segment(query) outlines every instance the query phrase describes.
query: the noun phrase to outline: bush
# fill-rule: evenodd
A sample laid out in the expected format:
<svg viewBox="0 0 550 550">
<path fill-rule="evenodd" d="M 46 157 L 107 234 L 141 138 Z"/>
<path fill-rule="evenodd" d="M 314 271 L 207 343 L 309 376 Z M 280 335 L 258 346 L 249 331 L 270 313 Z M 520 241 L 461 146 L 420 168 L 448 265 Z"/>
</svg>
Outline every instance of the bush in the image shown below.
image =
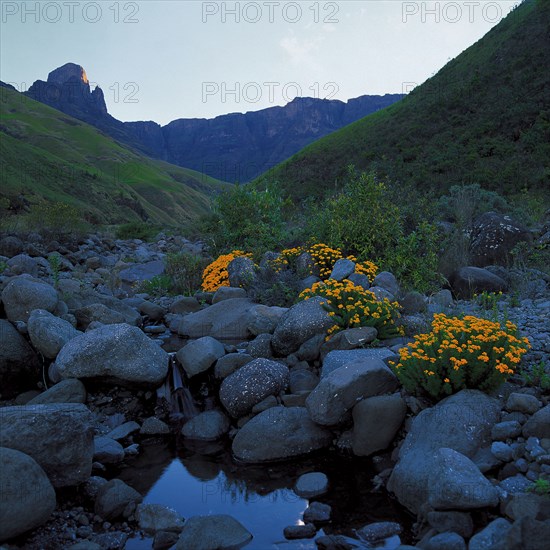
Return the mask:
<svg viewBox="0 0 550 550">
<path fill-rule="evenodd" d="M 212 262 L 204 269 L 202 279 L 202 290 L 208 292 L 214 292 L 223 286 L 230 286 L 229 281 L 229 275 L 227 269 L 228 265 L 237 257 L 251 257 L 251 254 L 245 253 L 239 250 L 234 250 L 231 253 L 219 256 L 216 260 Z"/>
<path fill-rule="evenodd" d="M 290 307 L 295 303 L 300 292 L 300 286 L 301 280 L 295 270 L 282 268 L 283 262 L 278 258 L 259 269 L 254 281 L 248 290 L 248 296 L 255 302 L 269 306 Z"/>
<path fill-rule="evenodd" d="M 171 293 L 172 282 L 169 276 L 165 274 L 159 275 L 153 277 L 149 280 L 141 281 L 137 286 L 137 291 L 142 293 L 146 293 L 156 297 L 162 297 L 167 295 Z"/>
<path fill-rule="evenodd" d="M 378 301 L 374 293 L 354 284 L 348 280 L 340 282 L 330 279 L 324 282 L 315 283 L 311 289 L 304 290 L 299 297 L 303 301 L 315 296 L 321 296 L 327 299 L 323 306 L 336 323 L 328 331 L 329 336 L 334 333 L 349 328 L 369 326 L 377 329 L 379 339 L 385 339 L 402 335 L 402 329 L 395 325 L 400 316 L 398 303 L 392 303 L 387 299 Z"/>
<path fill-rule="evenodd" d="M 202 276 L 208 262 L 205 258 L 188 253 L 172 253 L 167 255 L 165 262 L 165 271 L 170 280 L 170 292 L 174 294 L 193 295 L 195 291 L 201 287 L 202 280 Z"/>
<path fill-rule="evenodd" d="M 431 332 L 415 336 L 414 341 L 401 349 L 399 363 L 393 365 L 394 372 L 407 391 L 432 398 L 438 401 L 444 397 L 468 388 L 489 392 L 495 389 L 513 373 L 522 356 L 530 347 L 527 338 L 518 338 L 517 327 L 508 321 L 503 327 L 499 322 L 468 316 L 462 318 L 449 318 L 442 314 L 434 315 Z"/>
<path fill-rule="evenodd" d="M 120 225 L 116 229 L 115 234 L 118 239 L 128 240 L 131 239 L 139 239 L 145 241 L 150 241 L 154 239 L 159 232 L 160 228 L 147 223 L 135 221 Z"/>
<path fill-rule="evenodd" d="M 42 234 L 47 238 L 56 240 L 68 237 L 74 237 L 84 234 L 89 228 L 87 224 L 83 221 L 81 212 L 76 208 L 70 204 L 58 202 L 43 202 L 38 204 L 31 206 L 29 212 L 24 218 L 25 224 L 27 229 Z"/>
<path fill-rule="evenodd" d="M 325 280 L 329 278 L 336 262 L 340 259 L 344 258 L 342 251 L 337 248 L 333 248 L 323 243 L 310 245 L 306 250 L 311 256 L 314 262 L 318 274 L 321 279 Z M 378 268 L 373 262 L 368 261 L 358 262 L 355 256 L 348 256 L 345 258 L 352 261 L 356 264 L 355 269 L 356 273 L 367 275 L 371 283 L 376 275 Z"/>
</svg>

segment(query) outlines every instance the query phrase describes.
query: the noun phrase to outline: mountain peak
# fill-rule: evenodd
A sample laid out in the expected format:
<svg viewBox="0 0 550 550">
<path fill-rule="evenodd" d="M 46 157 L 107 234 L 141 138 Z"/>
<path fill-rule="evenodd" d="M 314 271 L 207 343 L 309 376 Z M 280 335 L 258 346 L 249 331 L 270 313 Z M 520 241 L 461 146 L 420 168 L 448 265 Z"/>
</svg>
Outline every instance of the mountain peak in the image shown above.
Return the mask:
<svg viewBox="0 0 550 550">
<path fill-rule="evenodd" d="M 85 71 L 83 67 L 77 64 L 71 63 L 66 63 L 66 64 L 50 72 L 48 76 L 47 82 L 51 84 L 63 84 L 67 82 L 76 80 L 86 85 L 90 85 Z"/>
</svg>

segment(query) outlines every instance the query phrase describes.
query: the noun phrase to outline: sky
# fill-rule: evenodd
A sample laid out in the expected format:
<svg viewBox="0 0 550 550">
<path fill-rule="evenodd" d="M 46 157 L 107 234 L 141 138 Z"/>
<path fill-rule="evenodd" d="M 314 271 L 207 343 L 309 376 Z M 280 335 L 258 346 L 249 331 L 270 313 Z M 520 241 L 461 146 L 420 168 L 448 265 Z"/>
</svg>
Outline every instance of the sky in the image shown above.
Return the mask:
<svg viewBox="0 0 550 550">
<path fill-rule="evenodd" d="M 433 75 L 449 61 L 478 40 L 510 12 L 518 0 L 440 1 L 363 0 L 317 1 L 211 1 L 173 0 L 77 2 L 71 0 L 28 2 L 0 0 L 0 79 L 24 91 L 37 79 L 46 80 L 50 71 L 68 62 L 83 65 L 92 86 L 101 85 L 110 114 L 123 121 L 153 120 L 163 125 L 177 118 L 210 118 L 227 113 L 254 111 L 287 103 L 297 96 L 345 100 L 366 94 L 406 93 Z"/>
</svg>

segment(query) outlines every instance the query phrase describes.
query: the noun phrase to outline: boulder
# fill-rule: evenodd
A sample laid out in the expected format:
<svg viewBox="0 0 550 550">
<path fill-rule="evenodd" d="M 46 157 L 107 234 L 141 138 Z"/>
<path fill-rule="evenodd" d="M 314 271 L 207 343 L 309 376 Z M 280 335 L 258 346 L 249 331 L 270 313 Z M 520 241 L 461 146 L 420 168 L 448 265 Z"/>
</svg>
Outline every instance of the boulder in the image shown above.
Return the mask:
<svg viewBox="0 0 550 550">
<path fill-rule="evenodd" d="M 182 435 L 186 438 L 190 439 L 206 441 L 213 441 L 218 439 L 224 435 L 229 430 L 230 424 L 230 420 L 223 412 L 216 410 L 212 410 L 201 413 L 185 423 L 181 431 Z"/>
<path fill-rule="evenodd" d="M 109 437 L 103 436 L 98 436 L 94 438 L 94 453 L 93 458 L 94 462 L 99 462 L 103 464 L 115 464 L 121 462 L 124 458 L 124 449 L 120 443 Z"/>
<path fill-rule="evenodd" d="M 135 490 L 119 479 L 113 479 L 100 487 L 95 502 L 95 513 L 105 520 L 111 520 L 122 516 L 128 505 L 132 504 L 136 505 L 142 501 L 142 496 Z"/>
<path fill-rule="evenodd" d="M 107 325 L 125 323 L 125 318 L 123 314 L 110 308 L 103 304 L 99 303 L 95 303 L 75 310 L 74 314 L 77 320 L 77 326 L 82 330 L 86 330 L 92 322 L 98 322 Z"/>
<path fill-rule="evenodd" d="M 108 433 L 106 436 L 117 441 L 123 440 L 127 438 L 132 434 L 136 433 L 140 430 L 140 426 L 137 422 L 133 421 L 129 421 L 121 424 L 117 426 Z"/>
<path fill-rule="evenodd" d="M 28 402 L 28 405 L 48 404 L 57 403 L 85 403 L 87 394 L 84 385 L 78 379 L 66 379 L 54 385 Z"/>
<path fill-rule="evenodd" d="M 44 469 L 54 487 L 72 486 L 86 481 L 91 473 L 93 453 L 93 415 L 83 404 L 51 404 L 16 406 L 0 408 L 0 446 L 12 448 L 28 454 Z"/>
<path fill-rule="evenodd" d="M 11 322 L 20 321 L 27 322 L 32 311 L 36 309 L 42 309 L 53 313 L 58 303 L 58 298 L 56 290 L 50 285 L 44 282 L 25 277 L 16 277 L 9 282 L 2 292 L 2 300 L 7 317 Z"/>
<path fill-rule="evenodd" d="M 399 285 L 395 277 L 392 273 L 388 272 L 381 272 L 374 278 L 373 282 L 373 286 L 382 288 L 388 292 L 395 297 L 399 294 L 400 290 Z"/>
<path fill-rule="evenodd" d="M 184 524 L 183 518 L 174 510 L 159 504 L 139 504 L 135 514 L 141 530 L 153 534 L 159 531 L 166 531 L 178 533 L 182 531 Z"/>
<path fill-rule="evenodd" d="M 452 289 L 457 297 L 463 299 L 471 299 L 474 294 L 478 294 L 484 292 L 505 292 L 508 287 L 507 283 L 498 276 L 485 269 L 477 267 L 467 266 L 459 269 L 452 274 L 449 279 Z"/>
<path fill-rule="evenodd" d="M 118 276 L 123 284 L 128 288 L 130 288 L 137 283 L 153 279 L 153 278 L 163 274 L 165 270 L 164 264 L 160 259 L 140 264 L 135 264 L 127 268 L 120 271 Z"/>
<path fill-rule="evenodd" d="M 360 456 L 368 456 L 378 451 L 386 449 L 391 444 L 405 417 L 407 406 L 399 394 L 383 396 L 375 396 L 362 400 L 353 407 L 353 417 L 352 448 L 355 455 Z"/>
<path fill-rule="evenodd" d="M 214 367 L 214 376 L 218 379 L 222 379 L 228 376 L 244 365 L 252 361 L 254 358 L 248 354 L 244 353 L 231 353 L 219 358 Z"/>
<path fill-rule="evenodd" d="M 362 348 L 376 339 L 378 333 L 375 327 L 357 327 L 338 332 L 331 336 L 329 340 L 324 343 L 321 348 L 321 354 L 324 358 L 330 351 L 337 350 L 350 350 L 360 348 Z"/>
<path fill-rule="evenodd" d="M 368 543 L 369 546 L 383 544 L 384 540 L 398 535 L 402 532 L 402 526 L 398 523 L 385 521 L 387 522 L 378 522 L 369 524 L 357 530 L 357 536 L 362 540 Z"/>
<path fill-rule="evenodd" d="M 349 277 L 355 270 L 355 263 L 351 260 L 343 258 L 336 261 L 333 267 L 331 274 L 329 278 L 340 282 Z"/>
<path fill-rule="evenodd" d="M 55 369 L 61 378 L 98 378 L 105 382 L 109 382 L 132 387 L 136 386 L 157 387 L 165 380 L 168 371 L 169 355 L 146 336 L 139 328 L 124 324 L 102 326 L 92 331 L 79 335 L 68 342 L 62 349 L 58 355 L 55 363 Z"/>
<path fill-rule="evenodd" d="M 279 321 L 282 316 L 289 309 L 276 306 L 268 306 L 259 304 L 252 310 L 251 310 L 247 327 L 249 333 L 254 336 L 267 333 L 272 334 L 275 330 Z"/>
<path fill-rule="evenodd" d="M 56 494 L 46 474 L 33 458 L 22 452 L 8 448 L 0 447 L 0 543 L 24 533 L 41 525 L 47 521 L 56 506 Z"/>
<path fill-rule="evenodd" d="M 205 336 L 210 336 L 222 341 L 239 341 L 246 340 L 249 336 L 248 325 L 257 306 L 247 299 L 239 298 L 233 298 L 218 303 L 197 312 L 185 315 L 176 328 L 178 334 L 192 338 L 199 338 Z"/>
<path fill-rule="evenodd" d="M 306 454 L 327 447 L 332 441 L 332 436 L 330 432 L 312 421 L 306 409 L 302 407 L 274 407 L 266 410 L 248 421 L 239 431 L 235 437 L 232 447 L 234 455 L 237 459 L 247 463 L 258 463 L 289 458 Z"/>
<path fill-rule="evenodd" d="M 435 454 L 434 466 L 428 481 L 428 501 L 431 507 L 437 510 L 465 510 L 496 506 L 499 501 L 499 491 L 481 473 L 476 465 L 468 458 L 453 449 L 441 448 Z"/>
<path fill-rule="evenodd" d="M 239 522 L 230 516 L 226 515 L 211 515 L 207 516 L 195 516 L 188 519 L 185 523 L 179 539 L 175 547 L 176 550 L 234 550 L 245 546 L 252 538 L 252 534 Z"/>
<path fill-rule="evenodd" d="M 427 519 L 430 526 L 439 532 L 445 532 L 449 531 L 454 532 L 467 539 L 471 537 L 474 527 L 472 517 L 472 515 L 466 512 L 450 511 L 432 511 L 427 513 Z"/>
<path fill-rule="evenodd" d="M 9 321 L 0 318 L 0 391 L 3 398 L 8 398 L 13 396 L 22 391 L 35 387 L 40 375 L 41 362 L 33 349 L 26 340 Z"/>
<path fill-rule="evenodd" d="M 220 389 L 220 400 L 222 404 L 232 417 L 237 418 L 249 413 L 253 406 L 260 402 L 270 395 L 277 395 L 288 386 L 289 378 L 288 367 L 280 363 L 268 359 L 258 358 L 243 366 L 223 380 Z"/>
<path fill-rule="evenodd" d="M 206 371 L 221 357 L 225 354 L 225 350 L 224 345 L 215 339 L 209 336 L 205 336 L 194 341 L 191 341 L 177 352 L 176 357 L 181 364 L 183 369 L 189 378 Z"/>
<path fill-rule="evenodd" d="M 541 407 L 541 403 L 535 396 L 523 393 L 512 392 L 508 397 L 506 404 L 506 410 L 513 412 L 516 411 L 531 415 L 538 411 Z"/>
<path fill-rule="evenodd" d="M 330 351 L 324 358 L 321 373 L 321 377 L 323 378 L 335 370 L 349 363 L 366 360 L 381 359 L 386 365 L 390 361 L 398 360 L 399 356 L 388 348 L 369 348 L 365 349 L 339 350 Z"/>
<path fill-rule="evenodd" d="M 473 457 L 481 447 L 490 445 L 492 427 L 500 417 L 500 407 L 498 401 L 479 391 L 473 390 L 464 390 L 443 400 L 433 407 L 424 410 L 415 417 L 399 453 L 399 459 L 388 481 L 388 490 L 394 493 L 400 502 L 415 514 L 428 499 L 430 475 L 436 466 L 436 452 L 443 447 L 452 449 L 469 458 Z"/>
<path fill-rule="evenodd" d="M 155 417 L 149 417 L 144 420 L 140 430 L 140 435 L 164 435 L 170 433 L 170 428 L 166 423 L 159 419 Z"/>
<path fill-rule="evenodd" d="M 139 312 L 143 315 L 147 316 L 150 320 L 154 322 L 158 322 L 162 320 L 166 313 L 166 309 L 159 305 L 146 300 L 141 302 L 138 308 Z"/>
<path fill-rule="evenodd" d="M 381 359 L 372 359 L 370 360 L 359 360 L 339 368 L 322 378 L 318 385 L 307 398 L 306 405 L 312 419 L 318 424 L 328 426 L 336 425 L 343 420 L 346 412 L 352 408 L 361 399 L 394 391 L 398 386 L 397 378 Z"/>
<path fill-rule="evenodd" d="M 238 298 L 242 299 L 247 297 L 247 293 L 245 288 L 221 286 L 214 294 L 212 301 L 212 305 L 222 301 L 230 299 Z"/>
<path fill-rule="evenodd" d="M 310 504 L 304 511 L 303 515 L 303 519 L 306 524 L 309 523 L 317 524 L 320 523 L 326 523 L 330 521 L 332 510 L 331 506 L 327 504 L 316 501 Z"/>
<path fill-rule="evenodd" d="M 481 215 L 475 222 L 471 230 L 469 251 L 473 264 L 481 267 L 494 264 L 499 265 L 509 265 L 512 249 L 520 242 L 528 242 L 532 241 L 532 235 L 522 224 L 508 216 L 493 212 L 488 212 Z"/>
<path fill-rule="evenodd" d="M 190 297 L 184 296 L 176 299 L 172 304 L 169 309 L 170 313 L 177 314 L 185 314 L 194 312 L 198 311 L 203 308 L 195 297 Z"/>
<path fill-rule="evenodd" d="M 62 347 L 73 338 L 82 333 L 77 330 L 67 321 L 55 316 L 51 313 L 45 310 L 38 309 L 31 312 L 28 322 L 28 330 L 29 336 L 34 347 L 48 359 L 55 359 Z"/>
<path fill-rule="evenodd" d="M 328 489 L 328 478 L 324 473 L 318 472 L 313 472 L 304 474 L 299 477 L 294 488 L 294 492 L 299 496 L 309 499 L 326 493 Z"/>
<path fill-rule="evenodd" d="M 28 274 L 34 277 L 37 277 L 39 272 L 39 268 L 37 260 L 33 258 L 26 254 L 18 254 L 10 259 L 7 263 L 8 267 L 10 273 L 14 275 Z"/>
<path fill-rule="evenodd" d="M 505 537 L 512 524 L 503 518 L 497 518 L 490 523 L 484 528 L 470 539 L 469 546 L 469 550 L 485 550 L 493 548 L 495 544 L 503 540 Z"/>
<path fill-rule="evenodd" d="M 273 335 L 272 346 L 274 350 L 278 355 L 285 356 L 297 351 L 303 343 L 318 334 L 324 333 L 334 324 L 327 311 L 323 308 L 322 304 L 326 303 L 326 299 L 318 296 L 299 302 L 288 310 L 281 318 Z"/>
<path fill-rule="evenodd" d="M 250 287 L 254 282 L 257 276 L 257 268 L 253 261 L 250 258 L 242 256 L 238 256 L 229 263 L 227 267 L 229 282 L 231 287 L 240 287 L 246 289 Z"/>
<path fill-rule="evenodd" d="M 467 546 L 463 538 L 455 532 L 446 532 L 444 533 L 437 534 L 424 543 L 423 543 L 421 548 L 424 550 L 467 550 Z"/>
<path fill-rule="evenodd" d="M 550 438 L 550 405 L 547 405 L 539 410 L 524 424 L 522 432 L 525 438 L 534 437 L 541 439 L 546 438 Z"/>
<path fill-rule="evenodd" d="M 20 239 L 14 236 L 7 236 L 0 239 L 0 255 L 10 258 L 19 254 L 23 251 L 25 247 L 25 243 Z"/>
<path fill-rule="evenodd" d="M 249 344 L 246 351 L 250 355 L 255 358 L 266 358 L 271 359 L 273 356 L 271 342 L 272 338 L 272 334 L 260 334 L 253 340 Z"/>
</svg>

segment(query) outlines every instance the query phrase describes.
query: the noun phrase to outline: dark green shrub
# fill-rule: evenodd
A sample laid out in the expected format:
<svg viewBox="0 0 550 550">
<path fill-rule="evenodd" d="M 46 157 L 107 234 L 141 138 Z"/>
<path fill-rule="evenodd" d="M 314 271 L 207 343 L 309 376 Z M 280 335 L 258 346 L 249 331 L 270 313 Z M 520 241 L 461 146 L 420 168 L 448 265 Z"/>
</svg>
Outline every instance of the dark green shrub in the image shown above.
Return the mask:
<svg viewBox="0 0 550 550">
<path fill-rule="evenodd" d="M 165 261 L 165 272 L 170 281 L 169 289 L 172 294 L 182 294 L 190 296 L 201 287 L 203 272 L 209 262 L 206 258 L 192 254 L 183 252 L 168 254 Z"/>
<path fill-rule="evenodd" d="M 28 213 L 24 218 L 26 229 L 43 235 L 48 239 L 53 239 L 57 240 L 76 237 L 83 235 L 89 230 L 88 224 L 83 220 L 82 213 L 76 208 L 68 203 L 56 202 L 42 202 L 31 206 Z"/>
<path fill-rule="evenodd" d="M 159 227 L 143 222 L 135 221 L 120 225 L 116 229 L 115 234 L 117 238 L 126 240 L 133 239 L 139 239 L 145 241 L 152 241 L 160 231 Z"/>
</svg>

